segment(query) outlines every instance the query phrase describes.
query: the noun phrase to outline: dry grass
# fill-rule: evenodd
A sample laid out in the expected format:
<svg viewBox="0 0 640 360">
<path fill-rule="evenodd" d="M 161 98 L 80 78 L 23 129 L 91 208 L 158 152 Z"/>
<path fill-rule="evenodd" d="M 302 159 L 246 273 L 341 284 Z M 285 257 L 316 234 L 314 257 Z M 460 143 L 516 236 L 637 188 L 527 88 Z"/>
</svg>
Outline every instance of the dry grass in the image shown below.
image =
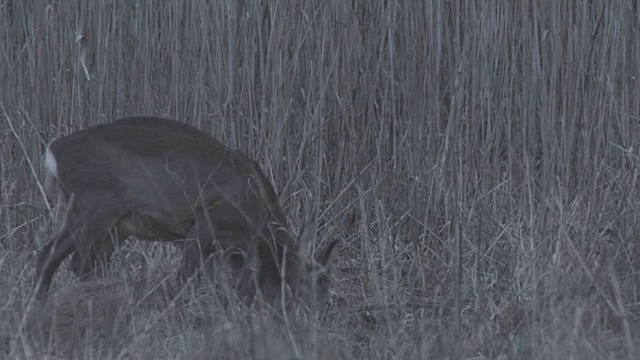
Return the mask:
<svg viewBox="0 0 640 360">
<path fill-rule="evenodd" d="M 0 347 L 3 357 L 34 358 L 313 358 L 420 359 L 426 358 L 559 359 L 639 358 L 640 354 L 639 241 L 638 153 L 640 98 L 640 9 L 630 2 L 598 0 L 526 2 L 406 1 L 212 1 L 170 2 L 10 1 L 0 2 L 0 151 Z M 87 126 L 134 114 L 163 115 L 193 124 L 259 161 L 274 184 L 295 229 L 300 225 L 303 186 L 313 193 L 320 218 L 320 240 L 342 238 L 332 304 L 320 322 L 303 316 L 284 322 L 240 308 L 220 306 L 204 293 L 184 293 L 185 301 L 171 302 L 155 290 L 178 268 L 171 251 L 149 251 L 149 246 L 134 243 L 106 279 L 81 284 L 64 266 L 56 277 L 51 301 L 28 308 L 28 297 L 34 282 L 34 253 L 53 232 L 50 211 L 39 186 L 43 177 L 41 155 L 48 140 Z M 132 266 L 126 256 L 146 256 L 146 271 Z"/>
</svg>

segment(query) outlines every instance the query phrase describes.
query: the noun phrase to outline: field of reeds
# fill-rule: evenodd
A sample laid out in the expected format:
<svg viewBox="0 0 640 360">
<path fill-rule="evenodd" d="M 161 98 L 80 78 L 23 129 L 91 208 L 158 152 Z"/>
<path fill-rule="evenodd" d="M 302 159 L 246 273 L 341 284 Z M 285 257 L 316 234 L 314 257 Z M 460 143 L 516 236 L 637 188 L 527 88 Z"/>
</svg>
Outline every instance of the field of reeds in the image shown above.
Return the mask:
<svg viewBox="0 0 640 360">
<path fill-rule="evenodd" d="M 638 193 L 640 124 L 640 8 L 633 1 L 340 1 L 90 1 L 0 0 L 0 358 L 333 359 L 635 359 L 640 358 L 640 197 Z M 205 291 L 186 291 L 178 302 L 156 292 L 178 269 L 181 257 L 172 245 L 132 240 L 116 253 L 110 274 L 100 279 L 80 282 L 63 263 L 46 302 L 31 301 L 37 253 L 60 227 L 61 205 L 43 192 L 43 155 L 47 142 L 85 127 L 132 115 L 150 115 L 174 118 L 197 127 L 257 161 L 273 184 L 293 229 L 302 228 L 304 195 L 310 192 L 319 221 L 318 238 L 321 244 L 340 238 L 329 305 L 319 319 L 301 314 L 282 320 L 240 307 L 221 306 Z"/>
</svg>

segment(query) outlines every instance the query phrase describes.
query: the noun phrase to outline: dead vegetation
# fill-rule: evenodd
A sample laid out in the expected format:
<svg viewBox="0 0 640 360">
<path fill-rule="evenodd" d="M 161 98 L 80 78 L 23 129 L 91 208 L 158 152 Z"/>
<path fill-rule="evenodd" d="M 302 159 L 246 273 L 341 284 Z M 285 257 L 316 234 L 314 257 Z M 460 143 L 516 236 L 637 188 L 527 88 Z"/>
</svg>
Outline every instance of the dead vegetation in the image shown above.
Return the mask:
<svg viewBox="0 0 640 360">
<path fill-rule="evenodd" d="M 206 1 L 146 3 L 8 1 L 0 4 L 0 115 L 0 224 L 0 348 L 6 358 L 313 358 L 421 359 L 425 358 L 558 359 L 637 358 L 640 344 L 639 268 L 637 178 L 640 97 L 638 8 L 633 2 L 587 1 L 524 2 L 314 1 L 297 2 Z M 208 291 L 186 292 L 175 302 L 158 290 L 181 261 L 167 251 L 136 243 L 117 253 L 113 271 L 107 278 L 81 284 L 63 264 L 49 303 L 28 305 L 34 281 L 34 254 L 56 230 L 40 187 L 45 173 L 40 159 L 47 141 L 88 126 L 136 114 L 173 117 L 204 130 L 259 162 L 275 189 L 294 229 L 299 229 L 303 193 L 311 192 L 319 214 L 318 241 L 342 240 L 330 304 L 322 320 L 300 314 L 285 320 L 214 302 Z"/>
</svg>

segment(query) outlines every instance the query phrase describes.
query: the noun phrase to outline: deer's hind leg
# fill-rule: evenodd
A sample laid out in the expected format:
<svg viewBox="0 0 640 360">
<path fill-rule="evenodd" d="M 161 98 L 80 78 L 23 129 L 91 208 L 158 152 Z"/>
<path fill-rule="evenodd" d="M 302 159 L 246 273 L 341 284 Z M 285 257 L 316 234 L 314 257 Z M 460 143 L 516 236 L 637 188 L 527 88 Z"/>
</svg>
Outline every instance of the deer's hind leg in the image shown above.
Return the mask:
<svg viewBox="0 0 640 360">
<path fill-rule="evenodd" d="M 35 294 L 36 298 L 43 299 L 49 288 L 54 274 L 59 267 L 63 260 L 71 254 L 75 250 L 76 238 L 80 233 L 82 225 L 81 219 L 78 215 L 73 213 L 68 216 L 67 222 L 56 236 L 46 244 L 44 248 L 39 253 L 36 265 L 36 279 Z"/>
<path fill-rule="evenodd" d="M 99 274 L 104 275 L 108 268 L 108 261 L 111 255 L 122 241 L 118 238 L 113 237 L 113 231 L 122 213 L 121 209 L 114 206 L 105 206 L 97 208 L 95 206 L 91 208 L 91 212 L 85 212 L 83 218 L 83 225 L 79 235 L 75 239 L 75 245 L 76 251 L 73 256 L 71 266 L 74 273 L 82 279 L 88 279 L 93 277 L 97 266 Z M 96 203 L 108 204 L 114 202 L 101 199 L 93 199 Z"/>
<path fill-rule="evenodd" d="M 71 267 L 75 275 L 84 280 L 92 278 L 95 275 L 99 277 L 104 277 L 109 272 L 111 256 L 115 250 L 119 248 L 129 236 L 128 234 L 119 233 L 111 231 L 102 241 L 97 241 L 91 245 L 90 249 L 85 251 L 85 255 L 81 255 L 79 251 L 74 252 L 71 262 Z M 87 260 L 83 262 L 83 256 L 88 256 Z"/>
</svg>

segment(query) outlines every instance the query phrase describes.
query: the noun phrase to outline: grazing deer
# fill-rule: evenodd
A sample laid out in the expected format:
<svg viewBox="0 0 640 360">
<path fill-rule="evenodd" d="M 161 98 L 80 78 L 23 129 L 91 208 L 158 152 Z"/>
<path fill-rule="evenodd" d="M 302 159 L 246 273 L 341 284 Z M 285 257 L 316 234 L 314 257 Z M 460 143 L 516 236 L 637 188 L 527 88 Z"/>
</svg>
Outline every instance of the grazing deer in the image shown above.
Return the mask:
<svg viewBox="0 0 640 360">
<path fill-rule="evenodd" d="M 86 278 L 99 268 L 105 271 L 109 257 L 122 241 L 131 236 L 146 240 L 165 241 L 183 240 L 183 261 L 179 279 L 182 284 L 197 272 L 200 266 L 215 253 L 221 254 L 249 295 L 259 292 L 264 299 L 273 303 L 287 294 L 312 306 L 321 304 L 326 296 L 328 283 L 326 272 L 337 242 L 331 242 L 315 260 L 306 258 L 303 250 L 315 237 L 315 226 L 309 231 L 303 231 L 297 242 L 288 230 L 287 221 L 272 186 L 258 165 L 241 153 L 226 147 L 210 136 L 192 127 L 174 120 L 146 117 L 132 117 L 89 128 L 55 140 L 48 145 L 45 157 L 48 187 L 56 185 L 61 190 L 68 207 L 67 221 L 61 231 L 41 250 L 37 262 L 35 296 L 41 298 L 46 294 L 54 273 L 65 258 L 74 253 L 71 264 L 75 275 Z"/>
</svg>

